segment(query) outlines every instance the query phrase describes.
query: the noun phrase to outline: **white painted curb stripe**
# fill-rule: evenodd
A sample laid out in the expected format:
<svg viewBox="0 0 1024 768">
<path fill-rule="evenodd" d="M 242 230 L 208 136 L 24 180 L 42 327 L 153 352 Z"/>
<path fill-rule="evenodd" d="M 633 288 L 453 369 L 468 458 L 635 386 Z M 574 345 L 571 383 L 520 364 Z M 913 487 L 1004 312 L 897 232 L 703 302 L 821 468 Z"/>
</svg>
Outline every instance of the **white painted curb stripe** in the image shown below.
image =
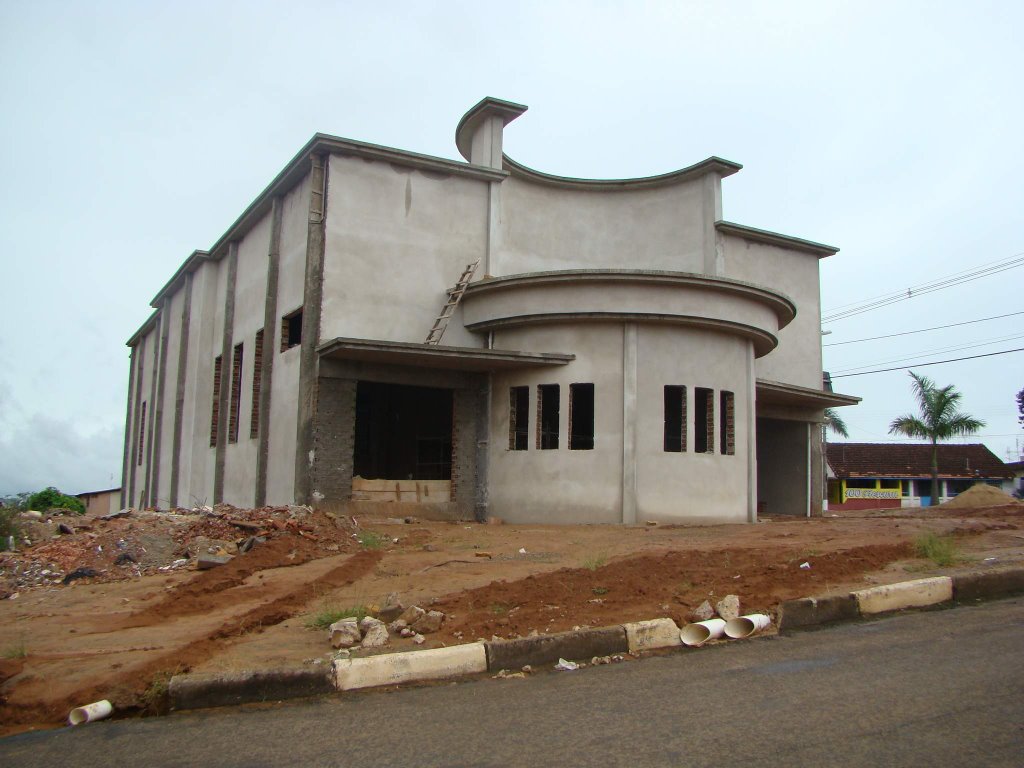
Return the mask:
<svg viewBox="0 0 1024 768">
<path fill-rule="evenodd" d="M 646 650 L 681 646 L 680 629 L 670 617 L 623 624 L 627 636 L 629 653 Z"/>
<path fill-rule="evenodd" d="M 486 650 L 481 642 L 450 647 L 350 659 L 342 659 L 334 662 L 335 685 L 340 690 L 348 690 L 418 681 L 438 679 L 487 672 Z"/>
<path fill-rule="evenodd" d="M 922 607 L 952 601 L 953 589 L 952 579 L 946 576 L 920 579 L 856 591 L 852 593 L 857 601 L 861 614 L 873 614 L 913 607 Z"/>
</svg>

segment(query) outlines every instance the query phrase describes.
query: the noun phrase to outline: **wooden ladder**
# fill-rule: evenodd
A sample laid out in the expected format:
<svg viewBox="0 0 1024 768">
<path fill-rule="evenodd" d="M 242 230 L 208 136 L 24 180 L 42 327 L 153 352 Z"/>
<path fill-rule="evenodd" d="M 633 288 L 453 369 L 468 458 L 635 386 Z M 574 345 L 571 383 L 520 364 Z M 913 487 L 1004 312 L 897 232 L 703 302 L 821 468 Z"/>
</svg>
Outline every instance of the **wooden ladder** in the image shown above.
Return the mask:
<svg viewBox="0 0 1024 768">
<path fill-rule="evenodd" d="M 438 345 L 442 337 L 450 319 L 466 290 L 476 270 L 480 263 L 480 259 L 472 263 L 468 264 L 455 286 L 447 291 L 448 299 L 428 334 L 425 343 L 429 345 Z"/>
</svg>

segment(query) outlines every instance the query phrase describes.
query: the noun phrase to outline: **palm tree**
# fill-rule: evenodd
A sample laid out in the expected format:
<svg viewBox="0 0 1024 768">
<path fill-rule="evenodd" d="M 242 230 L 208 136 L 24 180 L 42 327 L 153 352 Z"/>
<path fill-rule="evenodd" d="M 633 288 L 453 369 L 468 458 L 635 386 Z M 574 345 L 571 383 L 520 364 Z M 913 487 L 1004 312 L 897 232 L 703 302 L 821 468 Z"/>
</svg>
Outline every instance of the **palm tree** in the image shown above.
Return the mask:
<svg viewBox="0 0 1024 768">
<path fill-rule="evenodd" d="M 908 414 L 894 418 L 889 427 L 889 434 L 901 434 L 909 437 L 927 439 L 932 443 L 931 462 L 931 505 L 937 504 L 939 496 L 937 442 L 956 436 L 970 435 L 985 426 L 985 422 L 960 412 L 957 408 L 963 395 L 950 385 L 940 388 L 929 378 L 910 372 L 913 382 L 913 390 L 920 412 L 918 416 Z"/>
<path fill-rule="evenodd" d="M 830 429 L 836 434 L 845 438 L 849 437 L 848 429 L 845 423 L 834 408 L 826 408 L 824 411 L 824 420 L 823 429 Z"/>
</svg>

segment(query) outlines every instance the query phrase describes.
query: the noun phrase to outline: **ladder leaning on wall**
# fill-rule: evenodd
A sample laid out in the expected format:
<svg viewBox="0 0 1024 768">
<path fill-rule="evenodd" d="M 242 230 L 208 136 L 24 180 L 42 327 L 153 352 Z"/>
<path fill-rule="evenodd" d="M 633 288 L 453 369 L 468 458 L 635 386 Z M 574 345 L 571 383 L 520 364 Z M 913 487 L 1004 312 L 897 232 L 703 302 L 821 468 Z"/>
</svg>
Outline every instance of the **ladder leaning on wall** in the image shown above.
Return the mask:
<svg viewBox="0 0 1024 768">
<path fill-rule="evenodd" d="M 455 286 L 447 291 L 448 298 L 440 314 L 435 321 L 425 340 L 425 344 L 432 345 L 438 345 L 446 329 L 450 319 L 466 290 L 480 262 L 479 259 L 472 263 L 468 264 Z"/>
</svg>

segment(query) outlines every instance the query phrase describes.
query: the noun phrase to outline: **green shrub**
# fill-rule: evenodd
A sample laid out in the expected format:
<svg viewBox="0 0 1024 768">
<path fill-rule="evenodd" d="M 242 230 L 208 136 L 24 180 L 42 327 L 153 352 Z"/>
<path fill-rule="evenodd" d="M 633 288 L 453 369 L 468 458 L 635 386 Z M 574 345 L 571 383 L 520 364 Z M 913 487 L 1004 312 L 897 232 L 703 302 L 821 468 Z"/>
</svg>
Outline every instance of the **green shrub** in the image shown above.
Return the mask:
<svg viewBox="0 0 1024 768">
<path fill-rule="evenodd" d="M 5 551 L 8 547 L 9 537 L 14 537 L 16 541 L 20 535 L 20 530 L 18 524 L 18 509 L 9 507 L 0 508 L 0 551 Z"/>
<path fill-rule="evenodd" d="M 336 622 L 346 618 L 355 618 L 361 621 L 368 613 L 366 606 L 361 605 L 342 609 L 335 607 L 325 607 L 315 614 L 310 617 L 305 623 L 308 628 L 321 630 L 326 629 Z"/>
<path fill-rule="evenodd" d="M 86 510 L 84 502 L 74 497 L 64 494 L 58 489 L 54 487 L 49 487 L 30 496 L 25 504 L 28 509 L 43 512 L 52 509 L 67 509 L 83 515 Z"/>
<path fill-rule="evenodd" d="M 607 554 L 602 552 L 590 557 L 584 559 L 582 563 L 582 567 L 589 570 L 594 571 L 603 566 L 607 563 Z"/>
<path fill-rule="evenodd" d="M 364 531 L 357 535 L 359 543 L 366 549 L 375 550 L 383 548 L 389 540 L 386 536 L 370 531 Z"/>
<path fill-rule="evenodd" d="M 920 557 L 928 559 L 938 566 L 948 566 L 954 564 L 959 558 L 958 548 L 952 536 L 939 536 L 934 533 L 926 533 L 917 537 L 914 544 L 916 554 Z"/>
</svg>

